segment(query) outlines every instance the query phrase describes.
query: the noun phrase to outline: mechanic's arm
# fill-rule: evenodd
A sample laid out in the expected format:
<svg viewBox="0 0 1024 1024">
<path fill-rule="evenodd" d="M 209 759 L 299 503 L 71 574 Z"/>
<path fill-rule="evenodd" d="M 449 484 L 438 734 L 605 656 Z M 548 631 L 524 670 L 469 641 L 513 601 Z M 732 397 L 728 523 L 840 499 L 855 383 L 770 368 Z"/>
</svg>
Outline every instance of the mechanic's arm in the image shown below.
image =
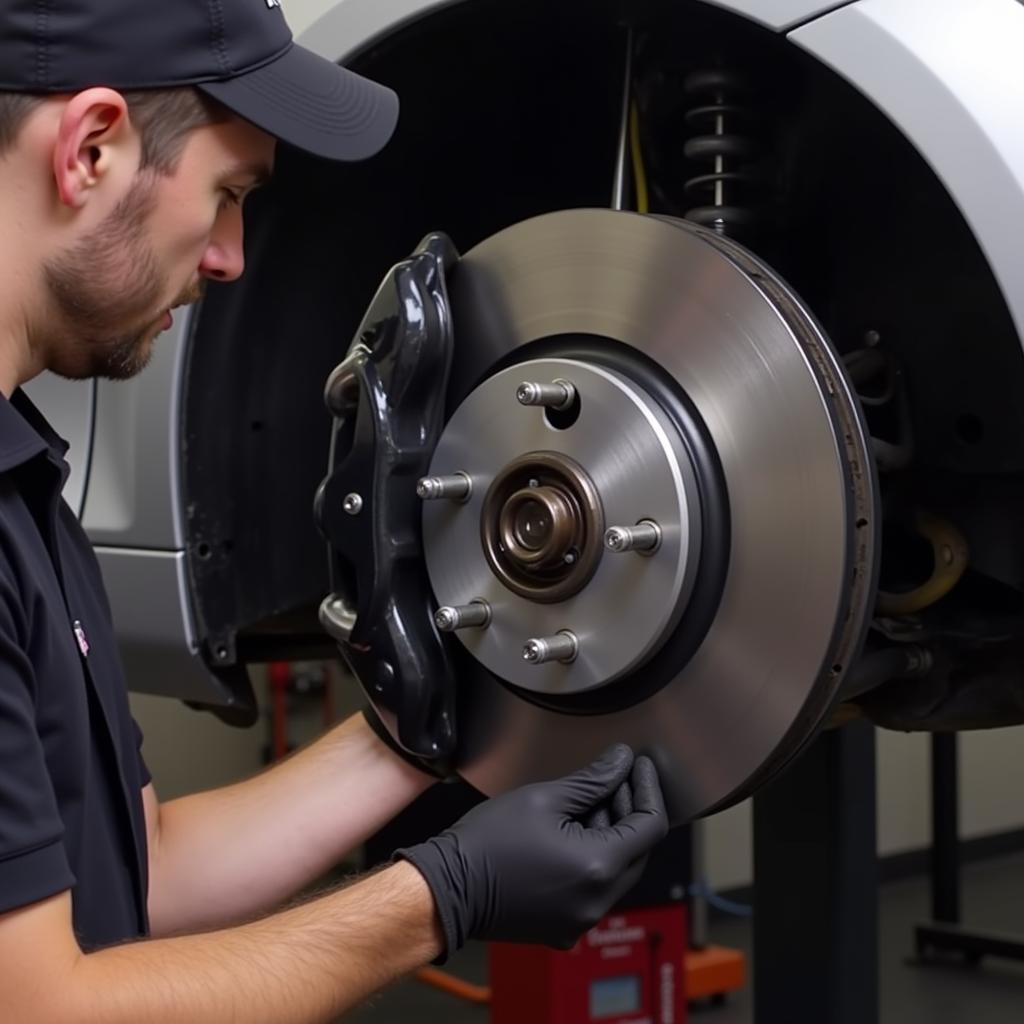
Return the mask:
<svg viewBox="0 0 1024 1024">
<path fill-rule="evenodd" d="M 233 786 L 160 804 L 151 785 L 144 792 L 149 848 L 150 885 L 149 904 L 152 934 L 157 937 L 224 926 L 272 909 L 329 870 L 346 853 L 382 827 L 436 780 L 408 765 L 379 740 L 359 714 L 300 753 L 255 778 Z"/>
<path fill-rule="evenodd" d="M 619 746 L 588 767 L 562 779 L 523 788 L 480 805 L 443 834 L 400 854 L 404 861 L 339 892 L 256 923 L 202 935 L 142 942 L 83 956 L 72 934 L 71 898 L 66 894 L 0 917 L 0 1020 L 31 1021 L 35 1024 L 209 1024 L 243 1020 L 251 1024 L 324 1024 L 397 976 L 437 956 L 454 952 L 468 939 L 544 943 L 568 948 L 637 883 L 651 848 L 666 834 L 667 817 L 654 765 Z M 600 809 L 608 824 L 587 825 Z M 612 799 L 625 786 L 624 800 Z"/>
<path fill-rule="evenodd" d="M 343 890 L 262 921 L 219 932 L 125 945 L 86 956 L 81 953 L 72 931 L 71 896 L 67 894 L 0 916 L 0 1020 L 49 1024 L 221 1024 L 229 1020 L 250 1024 L 318 1024 L 330 1021 L 394 979 L 435 957 L 444 948 L 431 894 L 421 875 L 410 864 L 399 864 Z"/>
</svg>

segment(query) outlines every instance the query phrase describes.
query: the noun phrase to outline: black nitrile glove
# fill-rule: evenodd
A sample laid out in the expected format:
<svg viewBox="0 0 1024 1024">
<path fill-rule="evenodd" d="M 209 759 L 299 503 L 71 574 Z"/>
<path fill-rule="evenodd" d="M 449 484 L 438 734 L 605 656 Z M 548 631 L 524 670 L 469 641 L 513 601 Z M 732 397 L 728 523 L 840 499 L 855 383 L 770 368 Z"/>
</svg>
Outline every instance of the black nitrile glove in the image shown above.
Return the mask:
<svg viewBox="0 0 1024 1024">
<path fill-rule="evenodd" d="M 615 823 L 634 812 L 632 787 L 628 781 L 619 786 L 610 802 L 606 802 L 601 805 L 591 814 L 586 823 L 588 828 L 599 829 L 611 827 Z"/>
<path fill-rule="evenodd" d="M 668 822 L 656 771 L 648 757 L 634 759 L 631 749 L 619 744 L 587 768 L 560 780 L 528 786 L 491 800 L 473 809 L 449 830 L 423 844 L 397 853 L 418 868 L 432 889 L 450 956 L 469 939 L 541 944 L 568 949 L 639 881 L 649 852 L 667 834 Z M 614 822 L 610 819 L 628 806 L 630 811 Z M 596 819 L 597 828 L 586 825 Z"/>
</svg>

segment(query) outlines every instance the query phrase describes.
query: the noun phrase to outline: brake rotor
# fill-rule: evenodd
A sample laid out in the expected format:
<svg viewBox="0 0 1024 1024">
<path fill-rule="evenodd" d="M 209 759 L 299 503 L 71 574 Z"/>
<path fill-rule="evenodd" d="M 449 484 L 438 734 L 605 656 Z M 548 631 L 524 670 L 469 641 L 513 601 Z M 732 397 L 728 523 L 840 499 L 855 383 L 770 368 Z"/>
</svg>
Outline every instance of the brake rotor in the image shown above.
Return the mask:
<svg viewBox="0 0 1024 1024">
<path fill-rule="evenodd" d="M 742 800 L 789 762 L 816 733 L 836 701 L 862 638 L 874 589 L 876 536 L 874 468 L 857 404 L 830 344 L 792 292 L 750 254 L 720 237 L 684 222 L 609 211 L 572 211 L 549 215 L 506 229 L 463 257 L 449 281 L 457 347 L 447 427 L 433 457 L 432 474 L 465 474 L 473 484 L 464 500 L 424 503 L 424 550 L 435 597 L 445 607 L 487 602 L 486 626 L 461 630 L 460 773 L 487 795 L 572 771 L 617 741 L 651 755 L 659 765 L 673 822 L 685 821 Z M 574 407 L 560 411 L 524 403 L 519 384 L 570 384 Z M 609 550 L 605 531 L 646 526 L 647 550 Z M 563 658 L 539 658 L 549 647 Z"/>
</svg>

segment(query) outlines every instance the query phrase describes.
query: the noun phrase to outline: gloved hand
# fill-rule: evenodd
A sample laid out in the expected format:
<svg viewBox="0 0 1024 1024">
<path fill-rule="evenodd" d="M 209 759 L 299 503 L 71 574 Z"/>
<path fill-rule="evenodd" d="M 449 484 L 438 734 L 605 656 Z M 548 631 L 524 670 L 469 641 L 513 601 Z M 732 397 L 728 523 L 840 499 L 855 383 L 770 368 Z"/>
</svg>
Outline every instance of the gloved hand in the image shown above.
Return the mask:
<svg viewBox="0 0 1024 1024">
<path fill-rule="evenodd" d="M 632 785 L 627 781 L 620 785 L 610 801 L 602 804 L 590 815 L 586 822 L 588 828 L 599 829 L 611 827 L 615 823 L 634 812 Z"/>
<path fill-rule="evenodd" d="M 450 956 L 470 938 L 539 944 L 569 949 L 585 931 L 594 926 L 640 879 L 649 851 L 667 834 L 668 821 L 654 764 L 644 756 L 635 760 L 629 747 L 618 745 L 588 767 L 561 780 L 528 786 L 491 800 L 473 809 L 450 829 L 423 844 L 395 854 L 417 866 L 433 892 Z M 619 810 L 631 804 L 629 812 L 613 821 Z M 629 793 L 618 793 L 624 783 Z"/>
</svg>

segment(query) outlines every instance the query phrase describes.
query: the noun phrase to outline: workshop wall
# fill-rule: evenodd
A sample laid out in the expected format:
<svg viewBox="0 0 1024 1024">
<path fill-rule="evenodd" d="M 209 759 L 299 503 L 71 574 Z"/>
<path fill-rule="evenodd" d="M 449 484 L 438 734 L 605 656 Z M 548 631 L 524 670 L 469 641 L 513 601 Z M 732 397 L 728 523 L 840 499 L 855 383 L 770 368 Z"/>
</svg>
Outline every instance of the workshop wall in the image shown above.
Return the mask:
<svg viewBox="0 0 1024 1024">
<path fill-rule="evenodd" d="M 282 6 L 285 11 L 287 20 L 295 36 L 298 37 L 328 10 L 336 5 L 336 0 L 283 0 Z"/>
</svg>

